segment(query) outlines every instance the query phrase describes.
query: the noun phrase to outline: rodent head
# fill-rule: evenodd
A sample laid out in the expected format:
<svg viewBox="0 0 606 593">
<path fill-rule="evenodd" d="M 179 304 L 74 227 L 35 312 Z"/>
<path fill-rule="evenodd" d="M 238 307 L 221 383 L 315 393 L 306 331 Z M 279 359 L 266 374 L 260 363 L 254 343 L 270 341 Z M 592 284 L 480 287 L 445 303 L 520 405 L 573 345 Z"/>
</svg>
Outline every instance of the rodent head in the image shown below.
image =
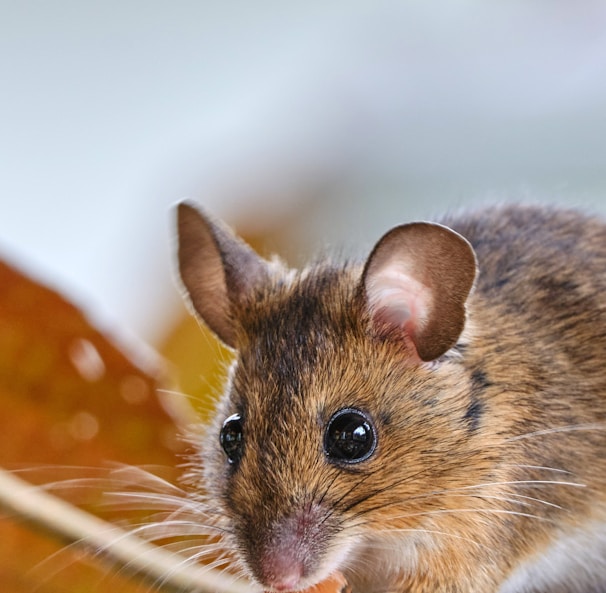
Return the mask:
<svg viewBox="0 0 606 593">
<path fill-rule="evenodd" d="M 426 492 L 465 482 L 468 433 L 468 378 L 458 373 L 449 352 L 463 331 L 466 316 L 465 303 L 474 282 L 476 267 L 474 252 L 462 237 L 441 225 L 419 223 L 397 227 L 381 238 L 364 265 L 318 266 L 299 273 L 287 270 L 280 263 L 264 261 L 225 228 L 185 203 L 179 206 L 179 261 L 181 277 L 195 311 L 226 344 L 236 350 L 236 360 L 205 449 L 205 485 L 224 518 L 234 546 L 252 576 L 267 590 L 298 590 L 313 585 L 338 568 L 347 568 L 350 557 L 374 534 L 382 535 L 387 527 L 404 530 L 416 529 L 427 505 Z"/>
</svg>

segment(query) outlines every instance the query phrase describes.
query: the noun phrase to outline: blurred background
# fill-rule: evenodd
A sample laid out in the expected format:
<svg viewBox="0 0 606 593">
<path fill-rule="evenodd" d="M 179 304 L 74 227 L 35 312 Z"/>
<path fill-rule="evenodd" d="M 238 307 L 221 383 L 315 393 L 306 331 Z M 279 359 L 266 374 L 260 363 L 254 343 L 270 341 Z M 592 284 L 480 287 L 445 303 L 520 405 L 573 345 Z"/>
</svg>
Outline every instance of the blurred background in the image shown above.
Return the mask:
<svg viewBox="0 0 606 593">
<path fill-rule="evenodd" d="M 17 275 L 0 287 L 0 358 L 4 355 L 4 392 L 15 394 L 15 364 L 26 377 L 36 362 L 36 410 L 51 408 L 43 386 L 54 369 L 47 336 L 66 327 L 43 330 L 49 315 L 39 294 L 17 318 L 7 303 L 23 302 L 24 291 L 7 291 L 19 274 L 72 303 L 99 334 L 85 339 L 74 329 L 65 343 L 65 363 L 91 388 L 111 369 L 100 341 L 105 339 L 136 363 L 146 380 L 166 382 L 199 399 L 218 389 L 228 355 L 187 316 L 174 281 L 174 203 L 188 197 L 224 219 L 264 253 L 279 251 L 294 265 L 325 249 L 364 254 L 384 231 L 398 223 L 485 203 L 512 201 L 560 203 L 606 213 L 606 3 L 602 0 L 420 1 L 361 0 L 310 2 L 178 1 L 166 2 L 53 0 L 45 2 L 0 0 L 0 257 Z M 0 446 L 3 463 L 63 462 L 84 443 L 113 437 L 112 426 L 80 403 L 63 404 L 59 387 L 53 401 L 62 421 L 54 420 L 49 449 L 20 455 L 15 447 Z M 140 391 L 122 377 L 114 389 L 124 406 L 145 400 Z M 99 450 L 96 459 L 123 457 L 119 448 Z M 165 450 L 178 451 L 174 438 L 163 433 Z M 152 463 L 163 458 L 143 443 Z M 142 462 L 141 456 L 124 454 L 124 461 Z M 28 336 L 15 341 L 15 326 Z"/>
<path fill-rule="evenodd" d="M 606 202 L 606 3 L 601 0 L 524 0 L 507 2 L 343 1 L 285 3 L 269 1 L 83 2 L 65 0 L 4 2 L 0 3 L 0 246 L 5 256 L 61 289 L 94 315 L 153 344 L 163 340 L 182 311 L 172 280 L 172 204 L 186 197 L 196 200 L 247 235 L 270 233 L 287 226 L 309 253 L 327 245 L 362 244 L 366 247 L 393 223 L 437 215 L 447 208 L 498 199 L 545 199 L 605 208 Z"/>
</svg>

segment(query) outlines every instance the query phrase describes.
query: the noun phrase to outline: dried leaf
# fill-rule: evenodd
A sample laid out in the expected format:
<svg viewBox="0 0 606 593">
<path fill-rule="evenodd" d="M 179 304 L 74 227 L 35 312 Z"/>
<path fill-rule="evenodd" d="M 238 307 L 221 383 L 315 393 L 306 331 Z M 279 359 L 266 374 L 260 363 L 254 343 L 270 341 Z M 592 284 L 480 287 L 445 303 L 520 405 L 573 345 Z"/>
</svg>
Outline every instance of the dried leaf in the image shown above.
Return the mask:
<svg viewBox="0 0 606 593">
<path fill-rule="evenodd" d="M 62 466 L 99 467 L 110 461 L 140 465 L 158 464 L 174 469 L 180 461 L 178 454 L 182 449 L 174 422 L 157 396 L 161 369 L 155 359 L 137 365 L 106 336 L 92 326 L 81 312 L 57 293 L 31 280 L 12 267 L 0 261 L 0 465 L 11 469 L 47 465 L 48 470 L 38 472 L 38 481 L 61 479 L 66 474 Z M 104 590 L 98 583 L 105 577 L 115 591 L 131 592 L 149 590 L 125 581 L 118 576 L 108 577 L 73 561 L 67 552 L 60 555 L 63 560 L 68 559 L 68 567 L 46 582 L 32 581 L 31 568 L 55 553 L 61 546 L 11 520 L 3 520 L 0 524 L 0 581 L 4 593 L 49 593 L 56 590 L 67 592 Z M 27 479 L 35 479 L 37 472 L 29 471 Z M 53 562 L 48 561 L 48 571 L 52 576 Z"/>
</svg>

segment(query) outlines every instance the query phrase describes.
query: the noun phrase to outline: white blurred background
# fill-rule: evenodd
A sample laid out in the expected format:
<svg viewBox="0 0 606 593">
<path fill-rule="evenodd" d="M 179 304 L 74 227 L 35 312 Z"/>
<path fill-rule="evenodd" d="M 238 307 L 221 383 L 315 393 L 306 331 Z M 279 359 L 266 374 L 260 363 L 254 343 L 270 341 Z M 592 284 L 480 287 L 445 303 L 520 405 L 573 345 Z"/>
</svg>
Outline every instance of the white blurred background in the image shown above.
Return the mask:
<svg viewBox="0 0 606 593">
<path fill-rule="evenodd" d="M 246 233 L 256 235 L 294 220 L 292 244 L 313 253 L 316 245 L 369 245 L 391 225 L 416 218 L 430 218 L 447 209 L 504 199 L 554 201 L 606 212 L 606 4 L 605 0 L 512 0 L 503 3 L 480 0 L 254 1 L 160 1 L 0 0 L 0 255 L 57 288 L 103 323 L 153 344 L 160 340 L 182 310 L 172 279 L 172 205 L 183 197 L 193 198 Z"/>
</svg>

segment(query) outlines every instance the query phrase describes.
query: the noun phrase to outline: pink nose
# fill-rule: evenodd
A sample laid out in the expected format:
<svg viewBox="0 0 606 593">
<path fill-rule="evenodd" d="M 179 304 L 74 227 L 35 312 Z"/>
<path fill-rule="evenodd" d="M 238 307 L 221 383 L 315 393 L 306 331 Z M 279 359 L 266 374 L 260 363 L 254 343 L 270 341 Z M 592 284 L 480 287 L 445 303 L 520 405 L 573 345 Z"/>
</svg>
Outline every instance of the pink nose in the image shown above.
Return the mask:
<svg viewBox="0 0 606 593">
<path fill-rule="evenodd" d="M 271 526 L 265 529 L 251 557 L 255 561 L 252 567 L 258 581 L 268 589 L 279 592 L 296 591 L 303 589 L 308 580 L 318 569 L 323 549 L 319 544 L 325 540 L 326 520 L 330 516 L 324 508 L 316 505 L 310 505 L 298 510 L 291 515 L 275 520 Z"/>
<path fill-rule="evenodd" d="M 301 578 L 294 576 L 292 577 L 288 576 L 283 579 L 272 586 L 275 591 L 282 592 L 288 592 L 296 590 L 299 582 Z"/>
<path fill-rule="evenodd" d="M 303 574 L 303 566 L 301 562 L 284 556 L 276 555 L 270 559 L 266 558 L 267 564 L 264 566 L 265 570 L 265 583 L 272 589 L 279 592 L 294 591 L 299 587 Z"/>
</svg>

